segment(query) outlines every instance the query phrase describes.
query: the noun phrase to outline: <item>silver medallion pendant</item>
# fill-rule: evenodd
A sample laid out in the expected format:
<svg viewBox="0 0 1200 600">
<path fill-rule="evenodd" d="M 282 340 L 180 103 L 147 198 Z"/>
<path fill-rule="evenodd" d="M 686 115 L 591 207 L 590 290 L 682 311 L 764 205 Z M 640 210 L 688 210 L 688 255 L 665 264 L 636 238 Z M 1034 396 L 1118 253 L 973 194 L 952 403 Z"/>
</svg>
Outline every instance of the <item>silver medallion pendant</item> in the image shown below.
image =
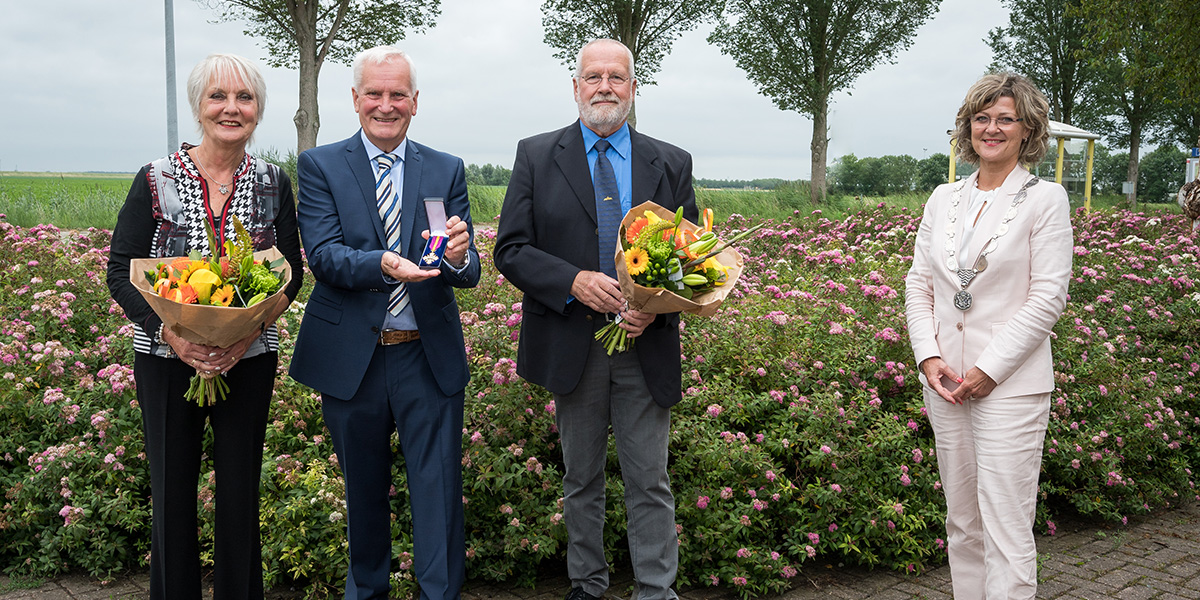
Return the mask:
<svg viewBox="0 0 1200 600">
<path fill-rule="evenodd" d="M 955 307 L 961 311 L 965 311 L 971 308 L 973 303 L 973 299 L 971 294 L 965 290 L 960 290 L 955 295 L 953 301 Z"/>
</svg>

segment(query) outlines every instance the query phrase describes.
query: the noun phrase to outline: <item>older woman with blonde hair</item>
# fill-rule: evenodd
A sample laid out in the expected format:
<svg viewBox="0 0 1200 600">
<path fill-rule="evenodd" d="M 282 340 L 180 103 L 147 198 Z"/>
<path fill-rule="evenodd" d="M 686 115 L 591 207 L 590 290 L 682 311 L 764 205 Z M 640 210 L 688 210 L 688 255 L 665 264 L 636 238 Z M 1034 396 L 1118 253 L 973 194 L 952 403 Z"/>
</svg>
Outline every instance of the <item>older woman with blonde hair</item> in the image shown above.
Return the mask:
<svg viewBox="0 0 1200 600">
<path fill-rule="evenodd" d="M 223 600 L 259 600 L 263 598 L 259 514 L 259 484 L 265 430 L 277 366 L 278 339 L 274 323 L 300 291 L 303 273 L 294 197 L 288 177 L 278 167 L 245 153 L 265 106 L 265 80 L 253 62 L 237 55 L 213 54 L 198 64 L 189 77 L 186 91 L 203 140 L 198 146 L 184 143 L 179 151 L 144 166 L 134 180 L 113 232 L 107 276 L 111 294 L 134 325 L 134 372 L 151 474 L 152 513 L 150 571 L 150 597 L 155 600 L 200 600 L 201 592 L 197 513 L 197 486 L 204 447 L 206 420 L 212 429 L 211 459 L 219 496 L 216 500 L 213 595 Z M 188 342 L 166 327 L 130 282 L 131 258 L 184 256 L 193 250 L 210 257 L 219 249 L 209 248 L 205 225 L 211 223 L 219 244 L 235 235 L 234 215 L 244 224 L 257 251 L 276 246 L 291 264 L 293 278 L 269 313 L 264 328 L 224 349 Z M 225 374 L 229 395 L 212 406 L 200 406 L 183 398 L 197 369 Z"/>
<path fill-rule="evenodd" d="M 953 590 L 955 599 L 1021 600 L 1036 597 L 1037 565 L 1033 528 L 1042 451 L 1054 381 L 1049 334 L 1065 308 L 1073 247 L 1068 197 L 1062 186 L 1031 174 L 1026 167 L 1040 162 L 1048 148 L 1048 102 L 1027 78 L 1010 72 L 986 75 L 971 87 L 957 115 L 955 136 L 962 160 L 980 166 L 968 179 L 938 186 L 925 206 L 906 283 L 906 308 L 910 339 L 920 370 L 926 408 L 936 439 L 936 454 L 947 503 L 946 529 Z"/>
</svg>

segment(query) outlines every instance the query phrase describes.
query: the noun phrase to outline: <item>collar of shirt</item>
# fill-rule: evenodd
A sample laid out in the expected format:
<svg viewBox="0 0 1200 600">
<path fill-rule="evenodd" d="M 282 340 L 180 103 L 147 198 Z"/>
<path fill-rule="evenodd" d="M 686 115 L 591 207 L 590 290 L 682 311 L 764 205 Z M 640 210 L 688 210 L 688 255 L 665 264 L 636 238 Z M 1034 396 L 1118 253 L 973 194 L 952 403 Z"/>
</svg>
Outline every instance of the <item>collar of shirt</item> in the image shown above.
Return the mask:
<svg viewBox="0 0 1200 600">
<path fill-rule="evenodd" d="M 613 167 L 621 202 L 622 214 L 627 213 L 631 208 L 632 203 L 631 142 L 631 136 L 628 123 L 624 123 L 621 128 L 606 138 L 612 146 L 606 154 Z M 579 125 L 581 129 L 588 164 L 589 173 L 594 173 L 595 165 L 598 154 L 593 146 L 601 137 L 587 127 L 580 120 Z"/>
<path fill-rule="evenodd" d="M 397 160 L 392 169 L 390 174 L 394 188 L 399 198 L 403 196 L 403 171 L 406 157 L 407 139 L 404 139 L 392 153 L 397 156 Z M 372 143 L 360 128 L 360 137 L 363 143 L 370 162 L 371 170 L 373 176 L 377 175 L 378 167 L 376 158 L 384 152 Z"/>
</svg>

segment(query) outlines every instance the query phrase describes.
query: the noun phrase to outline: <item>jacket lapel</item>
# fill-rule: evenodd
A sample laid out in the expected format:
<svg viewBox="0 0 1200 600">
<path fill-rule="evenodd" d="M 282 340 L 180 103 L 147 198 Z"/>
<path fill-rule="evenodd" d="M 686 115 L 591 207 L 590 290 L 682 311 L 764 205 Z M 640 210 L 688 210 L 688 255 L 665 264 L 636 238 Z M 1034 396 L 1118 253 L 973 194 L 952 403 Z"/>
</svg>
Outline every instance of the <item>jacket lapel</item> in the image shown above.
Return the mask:
<svg viewBox="0 0 1200 600">
<path fill-rule="evenodd" d="M 631 201 L 633 207 L 647 201 L 654 201 L 660 183 L 665 174 L 653 145 L 630 127 L 631 145 L 631 170 L 633 179 Z"/>
<path fill-rule="evenodd" d="M 346 141 L 346 158 L 349 169 L 360 188 L 362 195 L 362 199 L 369 213 L 377 217 L 370 220 L 375 230 L 383 248 L 387 248 L 387 242 L 381 219 L 378 216 L 378 205 L 375 188 L 376 183 L 373 171 L 373 162 L 368 157 L 364 146 L 361 140 L 361 131 Z"/>
<path fill-rule="evenodd" d="M 405 143 L 407 147 L 404 161 L 402 209 L 401 218 L 401 242 L 405 250 L 404 255 L 409 257 L 412 252 L 420 252 L 421 245 L 413 249 L 414 244 L 421 240 L 415 238 L 415 228 L 418 212 L 418 194 L 422 175 L 423 165 L 422 157 L 416 145 L 406 138 Z"/>
<path fill-rule="evenodd" d="M 558 141 L 558 147 L 555 156 L 555 162 L 585 211 L 592 219 L 597 224 L 595 191 L 592 185 L 586 157 L 587 150 L 584 146 L 579 121 L 566 128 Z"/>
</svg>

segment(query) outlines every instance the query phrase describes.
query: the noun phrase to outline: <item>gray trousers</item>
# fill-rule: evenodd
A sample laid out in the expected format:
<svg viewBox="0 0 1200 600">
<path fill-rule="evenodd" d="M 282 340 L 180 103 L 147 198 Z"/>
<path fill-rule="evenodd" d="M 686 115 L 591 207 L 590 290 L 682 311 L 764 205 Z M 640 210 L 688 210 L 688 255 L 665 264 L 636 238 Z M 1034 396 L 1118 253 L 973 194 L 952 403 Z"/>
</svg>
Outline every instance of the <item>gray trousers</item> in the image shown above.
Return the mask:
<svg viewBox="0 0 1200 600">
<path fill-rule="evenodd" d="M 636 600 L 671 600 L 677 597 L 672 587 L 678 567 L 678 549 L 673 497 L 667 472 L 670 413 L 652 400 L 634 350 L 608 356 L 598 342 L 593 344 L 579 385 L 568 395 L 555 395 L 556 417 L 565 462 L 564 489 L 564 513 L 568 534 L 568 574 L 574 587 L 581 587 L 588 593 L 599 597 L 609 588 L 609 568 L 605 559 L 603 535 L 605 516 L 605 468 L 610 424 L 614 436 L 625 490 L 630 554 L 637 587 Z"/>
</svg>

